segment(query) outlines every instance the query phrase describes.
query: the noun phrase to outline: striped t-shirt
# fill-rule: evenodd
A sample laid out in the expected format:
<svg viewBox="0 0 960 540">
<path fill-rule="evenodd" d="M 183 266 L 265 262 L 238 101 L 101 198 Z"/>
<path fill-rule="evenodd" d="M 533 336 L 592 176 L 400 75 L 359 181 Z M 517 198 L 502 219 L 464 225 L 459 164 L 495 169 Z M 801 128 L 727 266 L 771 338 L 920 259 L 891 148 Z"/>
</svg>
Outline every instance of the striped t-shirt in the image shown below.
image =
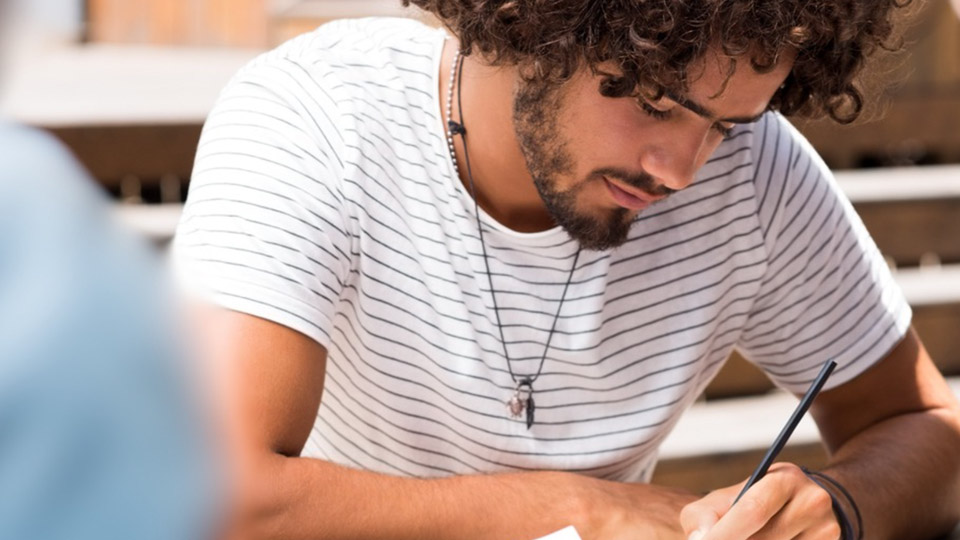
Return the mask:
<svg viewBox="0 0 960 540">
<path fill-rule="evenodd" d="M 721 144 L 690 187 L 639 214 L 623 247 L 580 253 L 536 389 L 536 424 L 530 429 L 506 409 L 515 387 L 504 354 L 479 239 L 473 201 L 453 171 L 439 106 L 440 56 L 446 33 L 409 20 L 368 19 L 334 22 L 258 58 L 238 73 L 222 94 L 204 129 L 186 209 L 176 238 L 175 255 L 188 279 L 205 287 L 218 305 L 283 324 L 319 342 L 328 352 L 324 394 L 304 454 L 355 467 L 399 475 L 426 476 L 534 469 L 566 470 L 626 481 L 649 479 L 662 440 L 736 347 L 783 388 L 801 393 L 829 357 L 840 363 L 827 387 L 847 382 L 884 356 L 906 332 L 911 313 L 864 227 L 809 144 L 776 112 L 753 124 L 740 126 Z M 520 376 L 535 374 L 578 246 L 561 227 L 533 234 L 511 231 L 480 210 L 494 290 L 513 372 Z"/>
</svg>

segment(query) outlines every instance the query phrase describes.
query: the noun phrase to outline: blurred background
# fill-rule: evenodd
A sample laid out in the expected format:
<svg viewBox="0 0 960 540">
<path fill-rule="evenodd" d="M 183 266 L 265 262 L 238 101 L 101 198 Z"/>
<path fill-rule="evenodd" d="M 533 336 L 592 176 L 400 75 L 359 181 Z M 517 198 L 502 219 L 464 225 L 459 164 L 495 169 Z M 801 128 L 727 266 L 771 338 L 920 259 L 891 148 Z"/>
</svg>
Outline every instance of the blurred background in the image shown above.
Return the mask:
<svg viewBox="0 0 960 540">
<path fill-rule="evenodd" d="M 331 19 L 377 15 L 412 16 L 435 25 L 418 12 L 401 8 L 399 0 L 11 0 L 16 23 L 7 36 L 6 53 L 0 71 L 0 115 L 47 131 L 62 142 L 91 174 L 96 187 L 109 195 L 108 211 L 162 252 L 172 237 L 188 188 L 195 149 L 206 114 L 232 74 L 257 54 Z M 914 323 L 938 365 L 957 390 L 960 373 L 960 20 L 947 0 L 914 2 L 904 17 L 906 53 L 882 61 L 873 72 L 871 87 L 874 96 L 863 118 L 848 127 L 828 122 L 802 122 L 798 125 L 829 164 L 887 258 L 914 309 Z M 792 407 L 792 398 L 778 393 L 756 369 L 735 356 L 664 448 L 658 481 L 702 490 L 739 481 L 750 471 Z M 814 426 L 808 424 L 799 431 L 784 457 L 815 466 L 823 459 Z M 739 418 L 735 428 L 722 418 Z M 732 428 L 744 436 L 725 437 Z"/>
</svg>

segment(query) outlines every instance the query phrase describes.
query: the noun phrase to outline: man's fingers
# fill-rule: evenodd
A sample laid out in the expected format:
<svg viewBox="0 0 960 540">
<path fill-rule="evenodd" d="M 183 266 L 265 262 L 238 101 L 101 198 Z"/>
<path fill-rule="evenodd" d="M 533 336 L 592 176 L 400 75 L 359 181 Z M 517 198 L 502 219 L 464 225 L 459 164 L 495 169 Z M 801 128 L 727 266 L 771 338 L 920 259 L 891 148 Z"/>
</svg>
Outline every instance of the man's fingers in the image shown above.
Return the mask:
<svg viewBox="0 0 960 540">
<path fill-rule="evenodd" d="M 746 538 L 761 540 L 801 539 L 806 540 L 836 540 L 839 536 L 839 527 L 833 514 L 830 495 L 819 486 L 809 480 L 800 468 L 790 464 L 775 464 L 765 477 L 747 491 L 737 503 L 729 508 L 743 484 L 715 492 L 691 505 L 690 515 L 681 514 L 682 524 L 689 539 L 691 530 L 696 531 L 697 520 L 707 514 L 707 509 L 718 510 L 719 520 L 702 536 L 693 536 L 694 540 L 742 540 Z M 718 505 L 724 503 L 729 506 L 725 509 Z"/>
<path fill-rule="evenodd" d="M 712 492 L 701 499 L 689 504 L 682 509 L 680 516 L 681 525 L 688 540 L 700 540 L 720 519 L 729 509 L 733 500 L 742 488 L 742 484 L 718 490 Z"/>
<path fill-rule="evenodd" d="M 840 528 L 834 516 L 830 494 L 809 480 L 800 468 L 784 464 L 776 472 L 784 481 L 785 486 L 792 486 L 786 505 L 758 532 L 752 538 L 759 540 L 779 540 L 783 539 L 806 540 L 836 540 L 840 538 Z"/>
<path fill-rule="evenodd" d="M 793 493 L 791 481 L 782 475 L 768 475 L 751 487 L 737 503 L 728 509 L 703 538 L 703 540 L 740 540 L 750 537 L 765 527 L 788 503 Z M 735 493 L 733 497 L 729 499 L 730 504 L 736 496 Z"/>
<path fill-rule="evenodd" d="M 796 540 L 840 540 L 842 537 L 841 527 L 835 522 L 824 522 L 816 528 L 810 529 L 803 532 L 803 533 L 796 537 Z"/>
<path fill-rule="evenodd" d="M 711 506 L 702 499 L 684 507 L 681 513 L 681 525 L 688 540 L 699 540 L 718 522 L 722 515 L 723 507 L 719 506 Z"/>
</svg>

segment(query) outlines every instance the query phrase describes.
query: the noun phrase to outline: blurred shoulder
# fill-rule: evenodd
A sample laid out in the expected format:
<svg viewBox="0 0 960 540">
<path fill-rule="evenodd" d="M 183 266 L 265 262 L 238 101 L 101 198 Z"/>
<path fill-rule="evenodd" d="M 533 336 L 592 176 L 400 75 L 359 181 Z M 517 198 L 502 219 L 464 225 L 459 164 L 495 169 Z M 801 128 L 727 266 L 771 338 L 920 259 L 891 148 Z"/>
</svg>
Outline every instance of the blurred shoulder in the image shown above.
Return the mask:
<svg viewBox="0 0 960 540">
<path fill-rule="evenodd" d="M 254 60 L 250 66 L 265 64 L 293 63 L 305 67 L 317 65 L 336 68 L 350 68 L 358 65 L 383 64 L 393 62 L 403 62 L 412 55 L 430 56 L 431 49 L 447 35 L 445 31 L 412 19 L 400 18 L 375 17 L 371 18 L 337 20 L 325 24 L 312 31 L 294 38 Z"/>
</svg>

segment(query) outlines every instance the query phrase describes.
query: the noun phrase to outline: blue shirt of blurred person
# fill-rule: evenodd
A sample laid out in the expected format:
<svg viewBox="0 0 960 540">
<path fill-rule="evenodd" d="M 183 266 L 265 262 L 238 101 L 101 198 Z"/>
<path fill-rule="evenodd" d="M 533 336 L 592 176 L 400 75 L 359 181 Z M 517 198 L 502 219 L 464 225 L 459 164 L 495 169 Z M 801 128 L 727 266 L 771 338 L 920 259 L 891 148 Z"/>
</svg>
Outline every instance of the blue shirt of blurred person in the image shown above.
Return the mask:
<svg viewBox="0 0 960 540">
<path fill-rule="evenodd" d="M 112 226 L 108 204 L 72 157 L 48 135 L 0 122 L 0 539 L 180 540 L 209 538 L 215 533 L 218 504 L 211 446 L 204 437 L 204 415 L 192 390 L 164 302 L 168 300 L 159 262 L 148 249 Z"/>
</svg>

